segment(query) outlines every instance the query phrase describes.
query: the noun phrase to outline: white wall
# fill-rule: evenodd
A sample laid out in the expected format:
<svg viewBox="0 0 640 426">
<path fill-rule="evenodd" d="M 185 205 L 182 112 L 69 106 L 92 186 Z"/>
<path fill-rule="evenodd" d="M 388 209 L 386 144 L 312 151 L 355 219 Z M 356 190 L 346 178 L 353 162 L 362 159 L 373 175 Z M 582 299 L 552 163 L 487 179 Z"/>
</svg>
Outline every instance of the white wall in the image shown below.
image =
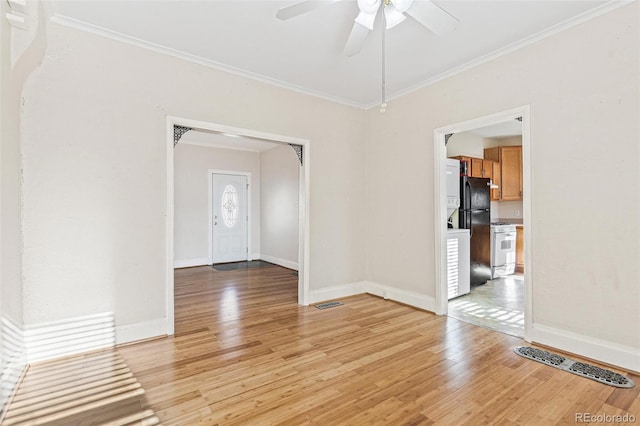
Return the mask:
<svg viewBox="0 0 640 426">
<path fill-rule="evenodd" d="M 32 2 L 27 5 L 29 31 L 12 28 L 4 18 L 9 9 L 7 2 L 0 2 L 0 15 L 3 21 L 0 27 L 0 115 L 0 205 L 0 381 L 0 412 L 6 402 L 26 363 L 26 356 L 22 336 L 23 321 L 22 244 L 22 162 L 20 146 L 21 108 L 22 87 L 29 74 L 38 64 L 44 55 L 45 45 L 43 29 L 40 23 L 44 20 L 42 8 Z"/>
<path fill-rule="evenodd" d="M 484 142 L 485 138 L 476 134 L 469 132 L 460 132 L 452 135 L 449 139 L 446 147 L 447 153 L 447 157 L 460 156 L 468 156 L 476 158 L 484 158 Z"/>
<path fill-rule="evenodd" d="M 527 104 L 531 106 L 531 259 L 536 274 L 531 277 L 535 339 L 572 349 L 589 346 L 592 356 L 600 356 L 596 348 L 616 352 L 628 367 L 640 368 L 640 271 L 637 266 L 640 249 L 640 223 L 639 126 L 639 44 L 638 1 L 546 39 L 390 102 L 385 115 L 372 108 L 367 115 L 367 279 L 402 289 L 415 295 L 433 298 L 435 293 L 434 272 L 434 186 L 433 181 L 434 129 Z M 576 345 L 565 345 L 571 339 Z"/>
<path fill-rule="evenodd" d="M 299 225 L 298 213 L 299 209 L 299 163 L 297 155 L 290 146 L 285 145 L 262 152 L 260 156 L 261 162 L 261 184 L 262 204 L 261 209 L 262 219 L 261 259 L 268 261 L 293 269 L 298 269 Z"/>
<path fill-rule="evenodd" d="M 497 201 L 491 203 L 491 215 L 493 220 L 494 216 L 497 219 L 516 219 L 523 220 L 523 201 Z"/>
<path fill-rule="evenodd" d="M 260 254 L 260 214 L 260 153 L 254 152 L 189 145 L 188 131 L 174 149 L 174 257 L 176 267 L 183 267 L 209 264 L 209 222 L 209 170 L 221 170 L 251 173 L 251 186 L 250 190 L 251 202 L 251 233 L 250 238 L 253 253 Z"/>
<path fill-rule="evenodd" d="M 166 260 L 166 116 L 170 115 L 311 140 L 310 249 L 311 254 L 310 277 L 311 291 L 364 280 L 364 111 L 265 84 L 91 34 L 49 23 L 47 57 L 25 86 L 24 127 L 24 294 L 25 322 L 30 324 L 111 311 L 118 326 L 161 325 L 166 315 L 165 286 Z"/>
</svg>

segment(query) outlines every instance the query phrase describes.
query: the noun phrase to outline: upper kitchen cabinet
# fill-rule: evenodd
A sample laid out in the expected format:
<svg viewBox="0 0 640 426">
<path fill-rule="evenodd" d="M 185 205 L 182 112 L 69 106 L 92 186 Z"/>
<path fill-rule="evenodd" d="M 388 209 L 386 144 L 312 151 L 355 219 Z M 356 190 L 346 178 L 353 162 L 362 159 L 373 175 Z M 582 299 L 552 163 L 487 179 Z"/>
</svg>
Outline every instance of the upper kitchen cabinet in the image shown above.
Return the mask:
<svg viewBox="0 0 640 426">
<path fill-rule="evenodd" d="M 471 158 L 472 166 L 472 177 L 486 178 L 493 179 L 493 161 L 484 159 Z"/>
<path fill-rule="evenodd" d="M 499 185 L 497 200 L 506 201 L 517 201 L 523 199 L 523 183 L 522 160 L 522 146 L 502 146 L 500 147 L 488 148 L 484 150 L 484 155 L 485 159 L 499 162 L 499 167 L 500 173 L 499 184 L 494 173 L 494 182 Z"/>
<path fill-rule="evenodd" d="M 486 178 L 493 179 L 494 177 L 494 170 L 493 161 L 480 158 L 469 157 L 465 156 L 455 156 L 450 158 L 452 158 L 467 162 L 467 166 L 468 168 L 467 172 L 470 177 Z"/>
<path fill-rule="evenodd" d="M 492 188 L 490 192 L 490 197 L 491 201 L 500 201 L 501 180 L 501 176 L 500 163 L 497 161 L 491 161 L 493 170 L 492 181 L 497 188 Z"/>
<path fill-rule="evenodd" d="M 501 147 L 501 180 L 502 184 L 501 199 L 505 201 L 518 200 L 523 200 L 523 183 L 522 160 L 522 146 L 509 146 L 507 147 Z"/>
</svg>

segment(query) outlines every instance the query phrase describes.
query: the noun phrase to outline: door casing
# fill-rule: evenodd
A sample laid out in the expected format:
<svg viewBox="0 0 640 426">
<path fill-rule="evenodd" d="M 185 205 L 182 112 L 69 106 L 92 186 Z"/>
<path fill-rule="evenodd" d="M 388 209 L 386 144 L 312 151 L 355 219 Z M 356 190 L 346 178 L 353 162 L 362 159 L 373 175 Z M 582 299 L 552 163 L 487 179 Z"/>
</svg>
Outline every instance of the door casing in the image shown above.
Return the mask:
<svg viewBox="0 0 640 426">
<path fill-rule="evenodd" d="M 534 266 L 531 260 L 532 250 L 531 207 L 532 203 L 531 190 L 531 151 L 530 128 L 530 105 L 525 105 L 515 108 L 435 129 L 434 134 L 434 192 L 436 196 L 434 201 L 435 269 L 435 313 L 439 315 L 446 315 L 448 310 L 446 262 L 447 219 L 446 212 L 446 181 L 444 177 L 446 173 L 446 154 L 445 135 L 463 132 L 519 118 L 522 118 L 523 180 L 523 219 L 525 239 L 525 271 L 524 275 L 525 291 L 524 334 L 525 341 L 531 341 L 532 320 L 533 316 L 532 291 L 534 272 Z"/>
<path fill-rule="evenodd" d="M 157 334 L 174 335 L 175 327 L 174 304 L 174 139 L 174 126 L 182 126 L 194 129 L 205 130 L 226 135 L 254 138 L 285 144 L 297 145 L 302 147 L 304 157 L 299 166 L 299 204 L 298 285 L 298 303 L 305 306 L 309 305 L 310 237 L 310 222 L 309 218 L 310 206 L 311 170 L 312 154 L 311 141 L 306 139 L 269 133 L 257 130 L 236 127 L 215 123 L 173 116 L 167 116 L 166 129 L 166 184 L 167 194 L 166 198 L 165 279 L 165 304 L 166 316 L 162 331 Z"/>
</svg>

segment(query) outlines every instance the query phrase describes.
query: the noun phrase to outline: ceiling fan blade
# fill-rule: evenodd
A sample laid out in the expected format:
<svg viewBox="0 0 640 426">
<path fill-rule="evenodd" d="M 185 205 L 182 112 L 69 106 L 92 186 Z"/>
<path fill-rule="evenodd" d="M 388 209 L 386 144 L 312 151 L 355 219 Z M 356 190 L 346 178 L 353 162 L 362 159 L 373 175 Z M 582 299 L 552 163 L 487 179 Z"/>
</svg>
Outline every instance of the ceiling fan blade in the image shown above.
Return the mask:
<svg viewBox="0 0 640 426">
<path fill-rule="evenodd" d="M 312 11 L 318 8 L 329 4 L 334 3 L 341 0 L 306 0 L 294 4 L 290 6 L 279 9 L 276 14 L 276 17 L 281 20 L 287 20 Z"/>
<path fill-rule="evenodd" d="M 347 57 L 352 57 L 360 52 L 368 35 L 370 30 L 357 22 L 354 23 L 352 30 L 345 46 L 344 52 Z"/>
<path fill-rule="evenodd" d="M 406 13 L 415 19 L 430 30 L 437 35 L 442 35 L 454 30 L 459 22 L 459 20 L 428 0 L 415 0 L 405 13 Z"/>
</svg>

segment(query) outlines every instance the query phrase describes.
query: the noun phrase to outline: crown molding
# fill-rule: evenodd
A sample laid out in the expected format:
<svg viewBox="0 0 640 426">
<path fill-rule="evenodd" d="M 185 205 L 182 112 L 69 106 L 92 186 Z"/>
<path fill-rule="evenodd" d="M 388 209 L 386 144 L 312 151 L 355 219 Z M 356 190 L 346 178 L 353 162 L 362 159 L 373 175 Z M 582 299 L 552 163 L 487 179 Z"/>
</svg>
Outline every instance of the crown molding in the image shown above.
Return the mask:
<svg viewBox="0 0 640 426">
<path fill-rule="evenodd" d="M 581 14 L 575 16 L 546 29 L 468 62 L 406 88 L 387 95 L 387 103 L 393 100 L 456 75 L 493 60 L 528 46 L 544 39 L 593 19 L 624 6 L 632 3 L 638 0 L 612 0 L 604 4 Z M 379 101 L 365 106 L 366 110 L 379 106 Z"/>
<path fill-rule="evenodd" d="M 258 74 L 243 70 L 198 56 L 176 50 L 168 47 L 153 43 L 59 14 L 56 14 L 50 18 L 51 22 L 67 27 L 91 33 L 142 48 L 243 77 L 328 101 L 360 109 L 370 109 L 378 106 L 380 102 L 360 103 L 348 99 L 332 96 Z M 387 95 L 388 102 L 466 71 L 535 43 L 556 34 L 629 4 L 638 0 L 612 0 L 604 4 L 539 32 L 456 67 L 422 81 L 407 88 L 391 93 Z"/>
<path fill-rule="evenodd" d="M 360 109 L 364 109 L 364 105 L 344 98 L 336 97 L 285 82 L 255 73 L 243 70 L 198 56 L 161 45 L 130 36 L 82 21 L 59 14 L 56 14 L 50 18 L 50 22 L 63 26 L 90 33 L 138 47 L 174 57 L 211 68 L 289 90 L 347 106 Z"/>
</svg>

